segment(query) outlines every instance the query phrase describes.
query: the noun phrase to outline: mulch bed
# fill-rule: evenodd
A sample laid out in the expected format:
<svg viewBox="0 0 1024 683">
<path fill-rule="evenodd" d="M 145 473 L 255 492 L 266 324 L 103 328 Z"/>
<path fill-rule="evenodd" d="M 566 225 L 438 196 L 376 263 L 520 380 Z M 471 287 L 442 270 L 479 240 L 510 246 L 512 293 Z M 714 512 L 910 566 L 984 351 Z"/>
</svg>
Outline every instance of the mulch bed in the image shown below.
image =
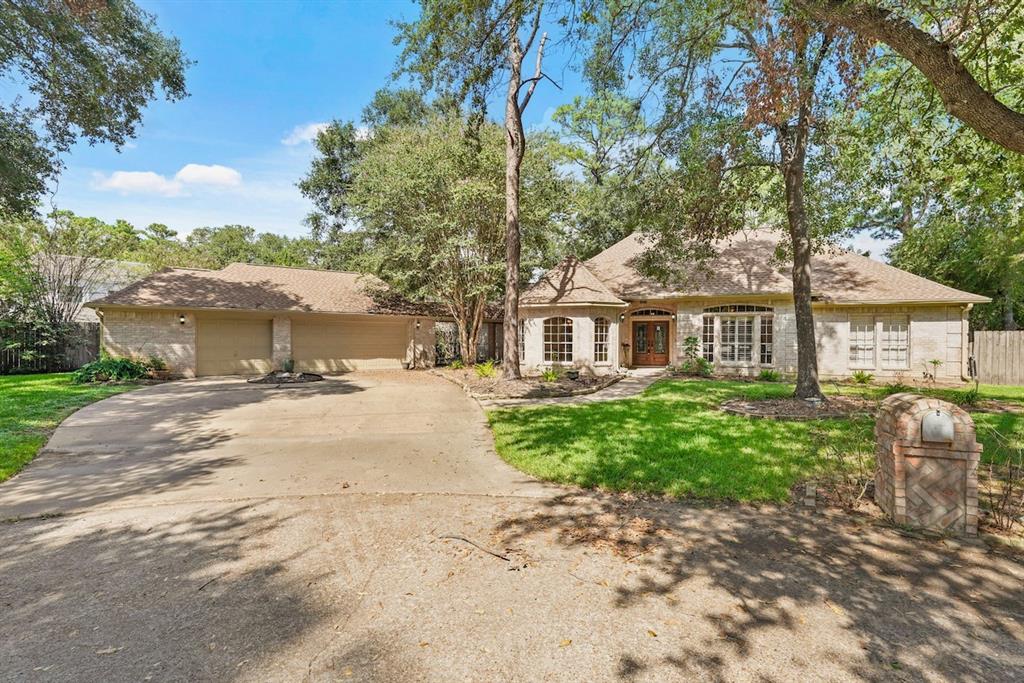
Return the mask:
<svg viewBox="0 0 1024 683">
<path fill-rule="evenodd" d="M 614 375 L 595 377 L 581 373 L 578 379 L 573 380 L 563 375 L 553 382 L 546 382 L 537 377 L 527 377 L 517 380 L 504 380 L 499 377 L 483 378 L 478 376 L 473 368 L 452 369 L 448 368 L 436 368 L 433 372 L 463 387 L 466 392 L 475 398 L 489 399 L 544 398 L 571 396 L 592 393 L 613 384 L 621 379 L 623 375 Z M 495 372 L 500 373 L 500 367 Z"/>
<path fill-rule="evenodd" d="M 858 397 L 842 396 L 830 396 L 827 400 L 817 403 L 794 398 L 764 399 L 759 400 L 743 399 L 733 399 L 723 402 L 720 407 L 724 412 L 758 418 L 785 420 L 809 420 L 825 418 L 839 418 L 860 415 L 872 415 L 878 402 Z"/>
<path fill-rule="evenodd" d="M 252 378 L 247 380 L 248 383 L 257 384 L 269 384 L 273 385 L 288 384 L 296 384 L 314 382 L 324 380 L 323 376 L 318 374 L 301 372 L 297 373 L 279 372 L 272 372 L 260 377 Z"/>
</svg>

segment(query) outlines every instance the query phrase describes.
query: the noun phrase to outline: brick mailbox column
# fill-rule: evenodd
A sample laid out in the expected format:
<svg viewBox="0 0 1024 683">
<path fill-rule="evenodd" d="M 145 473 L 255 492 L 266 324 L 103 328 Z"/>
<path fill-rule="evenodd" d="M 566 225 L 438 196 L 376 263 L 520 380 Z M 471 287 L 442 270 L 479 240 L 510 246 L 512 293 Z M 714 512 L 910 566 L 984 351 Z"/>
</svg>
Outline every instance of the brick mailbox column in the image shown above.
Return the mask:
<svg viewBox="0 0 1024 683">
<path fill-rule="evenodd" d="M 954 404 L 909 393 L 891 395 L 882 402 L 875 427 L 877 465 L 875 495 L 876 502 L 895 523 L 945 532 L 976 535 L 978 521 L 977 468 L 982 446 L 976 441 L 974 423 L 970 416 Z"/>
</svg>

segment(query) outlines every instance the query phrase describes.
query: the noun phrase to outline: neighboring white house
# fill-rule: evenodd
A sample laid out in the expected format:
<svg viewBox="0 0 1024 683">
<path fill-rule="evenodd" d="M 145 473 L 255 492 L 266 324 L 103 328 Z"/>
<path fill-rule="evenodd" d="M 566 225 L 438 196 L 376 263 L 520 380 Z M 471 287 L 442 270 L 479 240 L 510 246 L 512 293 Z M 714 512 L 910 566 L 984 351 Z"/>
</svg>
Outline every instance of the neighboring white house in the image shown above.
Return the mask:
<svg viewBox="0 0 1024 683">
<path fill-rule="evenodd" d="M 761 230 L 741 233 L 717 245 L 717 256 L 701 268 L 683 265 L 680 272 L 690 271 L 682 286 L 663 285 L 638 273 L 635 259 L 650 247 L 635 233 L 585 262 L 569 256 L 525 290 L 520 300 L 521 355 L 524 372 L 535 373 L 548 366 L 573 366 L 601 374 L 629 367 L 674 365 L 681 361 L 686 338 L 697 338 L 702 356 L 714 364 L 716 372 L 752 376 L 769 367 L 785 374 L 796 373 L 797 355 L 795 319 L 790 275 L 791 265 L 774 259 L 779 234 Z M 861 369 L 880 377 L 920 377 L 925 371 L 946 379 L 966 378 L 968 370 L 968 312 L 975 303 L 987 303 L 989 298 L 960 291 L 851 252 L 837 249 L 812 257 L 812 285 L 820 376 L 841 378 Z"/>
</svg>

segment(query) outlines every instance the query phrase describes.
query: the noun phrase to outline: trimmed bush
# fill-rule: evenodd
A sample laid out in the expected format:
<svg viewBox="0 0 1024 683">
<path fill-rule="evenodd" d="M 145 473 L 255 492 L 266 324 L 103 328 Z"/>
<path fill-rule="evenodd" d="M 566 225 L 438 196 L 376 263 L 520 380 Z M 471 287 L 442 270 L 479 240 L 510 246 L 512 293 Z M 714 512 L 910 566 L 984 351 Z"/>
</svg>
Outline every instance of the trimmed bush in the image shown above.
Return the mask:
<svg viewBox="0 0 1024 683">
<path fill-rule="evenodd" d="M 105 356 L 83 366 L 72 374 L 72 380 L 76 383 L 91 383 L 111 381 L 133 381 L 146 376 L 151 368 L 150 363 L 129 358 Z"/>
</svg>

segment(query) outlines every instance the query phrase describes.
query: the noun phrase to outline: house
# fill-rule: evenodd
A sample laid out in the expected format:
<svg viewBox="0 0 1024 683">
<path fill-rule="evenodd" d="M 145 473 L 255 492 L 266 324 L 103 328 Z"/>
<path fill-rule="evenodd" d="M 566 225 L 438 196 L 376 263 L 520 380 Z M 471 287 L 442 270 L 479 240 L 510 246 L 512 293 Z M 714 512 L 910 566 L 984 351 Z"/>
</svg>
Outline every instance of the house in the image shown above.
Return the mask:
<svg viewBox="0 0 1024 683">
<path fill-rule="evenodd" d="M 234 263 L 220 270 L 168 268 L 87 304 L 100 315 L 103 347 L 113 355 L 162 358 L 174 375 L 190 377 L 209 375 L 265 373 L 282 367 L 287 360 L 293 360 L 297 370 L 327 373 L 359 369 L 420 367 L 434 364 L 434 322 L 440 311 L 412 304 L 389 292 L 383 282 L 371 276 L 356 273 Z"/>
<path fill-rule="evenodd" d="M 524 372 L 535 373 L 549 366 L 575 366 L 600 374 L 631 367 L 679 364 L 687 337 L 697 338 L 699 351 L 720 373 L 753 376 L 768 368 L 785 374 L 796 373 L 797 347 L 790 265 L 773 259 L 780 235 L 767 231 L 743 232 L 716 245 L 717 254 L 703 269 L 691 264 L 681 264 L 682 283 L 665 285 L 642 275 L 636 267 L 637 258 L 652 246 L 636 233 L 586 261 L 569 256 L 523 292 L 520 299 L 520 353 Z M 833 248 L 812 258 L 812 290 L 820 376 L 845 377 L 860 369 L 880 377 L 920 377 L 924 371 L 950 381 L 965 378 L 968 372 L 968 313 L 973 305 L 990 299 L 951 288 L 854 253 Z"/>
</svg>

